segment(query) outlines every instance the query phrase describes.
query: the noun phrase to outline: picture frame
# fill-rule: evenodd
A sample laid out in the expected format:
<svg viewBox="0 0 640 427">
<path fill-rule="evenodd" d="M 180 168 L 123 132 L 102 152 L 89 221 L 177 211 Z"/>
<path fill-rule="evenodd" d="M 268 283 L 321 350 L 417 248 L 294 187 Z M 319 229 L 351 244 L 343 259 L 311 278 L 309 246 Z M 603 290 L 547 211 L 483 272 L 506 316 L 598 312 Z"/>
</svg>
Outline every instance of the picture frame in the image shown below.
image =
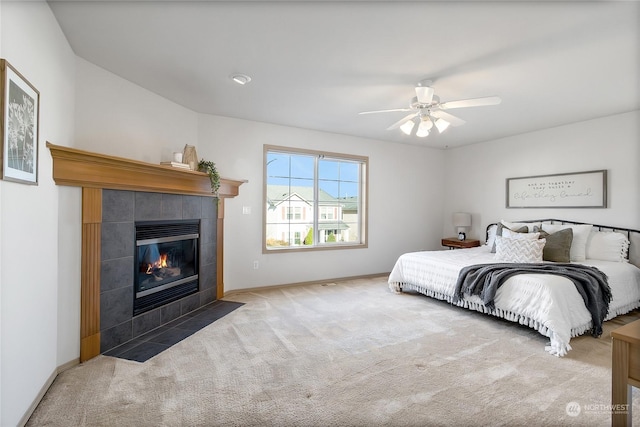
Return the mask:
<svg viewBox="0 0 640 427">
<path fill-rule="evenodd" d="M 40 92 L 5 59 L 0 59 L 0 93 L 2 101 L 0 108 L 0 126 L 2 153 L 0 160 L 3 180 L 18 182 L 38 186 L 39 119 Z"/>
<path fill-rule="evenodd" d="M 506 208 L 607 208 L 607 170 L 595 170 L 591 171 L 511 178 L 506 178 Z"/>
</svg>

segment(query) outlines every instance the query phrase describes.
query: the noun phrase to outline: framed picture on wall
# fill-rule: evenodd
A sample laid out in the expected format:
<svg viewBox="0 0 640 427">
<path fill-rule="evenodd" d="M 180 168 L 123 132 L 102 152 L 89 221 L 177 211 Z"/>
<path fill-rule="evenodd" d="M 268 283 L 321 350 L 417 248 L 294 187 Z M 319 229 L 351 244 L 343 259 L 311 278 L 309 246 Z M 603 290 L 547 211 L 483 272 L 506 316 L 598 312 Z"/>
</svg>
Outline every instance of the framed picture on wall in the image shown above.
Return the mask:
<svg viewBox="0 0 640 427">
<path fill-rule="evenodd" d="M 607 170 L 597 170 L 592 171 L 513 178 L 506 179 L 506 208 L 607 208 Z"/>
<path fill-rule="evenodd" d="M 2 155 L 1 159 L 2 173 L 2 179 L 34 185 L 38 185 L 38 147 L 39 125 L 39 91 L 4 59 L 0 59 L 0 90 L 2 101 L 0 108 L 2 123 L 1 129 L 2 137 Z"/>
</svg>

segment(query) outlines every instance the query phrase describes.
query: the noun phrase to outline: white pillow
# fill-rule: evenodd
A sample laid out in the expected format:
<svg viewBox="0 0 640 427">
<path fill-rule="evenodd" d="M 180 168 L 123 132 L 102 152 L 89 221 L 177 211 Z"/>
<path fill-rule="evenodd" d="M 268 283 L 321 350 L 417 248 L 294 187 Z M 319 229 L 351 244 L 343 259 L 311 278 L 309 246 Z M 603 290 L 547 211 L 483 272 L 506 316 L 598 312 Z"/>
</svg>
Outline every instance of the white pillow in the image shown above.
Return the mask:
<svg viewBox="0 0 640 427">
<path fill-rule="evenodd" d="M 495 240 L 495 238 L 497 230 L 497 225 L 495 224 L 490 226 L 489 227 L 487 231 L 487 239 L 485 243 L 487 245 L 492 247 Z"/>
<path fill-rule="evenodd" d="M 625 235 L 617 232 L 610 232 L 592 231 L 588 237 L 586 248 L 586 258 L 599 260 L 619 262 L 628 262 L 627 255 L 630 242 Z"/>
<path fill-rule="evenodd" d="M 495 226 L 491 226 L 489 231 L 489 235 L 487 243 L 491 248 L 491 252 L 495 253 L 496 250 L 495 245 L 495 236 L 500 235 L 504 235 L 504 230 L 516 232 L 528 233 L 534 231 L 533 228 L 529 228 L 529 225 L 524 223 L 510 223 L 503 220 Z M 509 229 L 509 226 L 514 227 Z M 522 231 L 523 228 L 526 231 Z"/>
<path fill-rule="evenodd" d="M 589 224 L 573 225 L 575 224 L 542 224 L 542 230 L 551 234 L 570 227 L 573 231 L 573 238 L 570 250 L 570 261 L 583 262 L 586 258 L 586 247 L 588 238 L 593 226 Z"/>
<path fill-rule="evenodd" d="M 509 222 L 501 219 L 501 223 L 506 227 L 512 230 L 514 230 L 524 226 L 528 227 L 528 232 L 532 232 L 535 226 L 541 227 L 541 222 L 524 223 L 522 222 Z"/>
<path fill-rule="evenodd" d="M 543 249 L 547 239 L 537 239 L 533 240 L 525 238 L 512 238 L 500 236 L 496 236 L 496 250 L 495 259 L 501 261 L 519 263 L 542 263 Z"/>
<path fill-rule="evenodd" d="M 502 237 L 506 237 L 516 239 L 522 239 L 535 240 L 539 238 L 540 234 L 539 232 L 519 233 L 511 230 L 507 228 L 503 228 L 502 233 Z"/>
</svg>

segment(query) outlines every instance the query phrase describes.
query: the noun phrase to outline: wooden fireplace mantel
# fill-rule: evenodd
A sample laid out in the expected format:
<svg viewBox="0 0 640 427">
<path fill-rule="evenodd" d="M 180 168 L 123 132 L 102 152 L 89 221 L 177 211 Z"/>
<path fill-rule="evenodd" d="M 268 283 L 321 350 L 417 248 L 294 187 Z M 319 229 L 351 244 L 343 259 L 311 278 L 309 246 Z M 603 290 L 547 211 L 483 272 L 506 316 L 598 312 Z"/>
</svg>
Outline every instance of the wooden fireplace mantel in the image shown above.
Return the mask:
<svg viewBox="0 0 640 427">
<path fill-rule="evenodd" d="M 57 145 L 47 142 L 53 161 L 53 179 L 57 185 L 82 187 L 82 250 L 81 273 L 81 330 L 80 361 L 83 362 L 100 354 L 100 264 L 102 209 L 102 189 L 109 189 L 154 192 L 212 197 L 216 197 L 211 191 L 209 176 L 205 173 L 110 156 Z M 220 299 L 224 295 L 223 272 L 224 199 L 238 196 L 240 185 L 248 181 L 221 178 L 218 194 L 217 241 L 217 257 L 216 298 Z"/>
<path fill-rule="evenodd" d="M 158 192 L 215 197 L 211 192 L 210 180 L 206 173 L 167 166 L 154 164 L 101 154 L 60 146 L 47 142 L 46 146 L 50 149 L 53 160 L 53 178 L 57 185 L 76 186 L 87 188 L 114 189 L 124 190 Z M 221 178 L 218 198 L 228 198 L 237 196 L 239 192 L 239 186 L 248 181 Z"/>
</svg>

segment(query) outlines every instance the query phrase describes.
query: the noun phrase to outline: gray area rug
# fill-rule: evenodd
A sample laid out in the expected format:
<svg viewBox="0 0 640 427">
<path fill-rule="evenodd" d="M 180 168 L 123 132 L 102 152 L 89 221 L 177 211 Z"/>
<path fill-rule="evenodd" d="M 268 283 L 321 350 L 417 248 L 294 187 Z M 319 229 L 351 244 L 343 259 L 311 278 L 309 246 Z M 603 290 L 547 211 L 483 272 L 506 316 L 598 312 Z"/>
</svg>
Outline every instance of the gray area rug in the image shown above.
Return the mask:
<svg viewBox="0 0 640 427">
<path fill-rule="evenodd" d="M 416 294 L 394 294 L 388 290 L 385 278 L 311 285 L 232 294 L 232 299 L 246 304 L 144 363 L 104 356 L 100 356 L 68 370 L 58 376 L 29 421 L 28 426 L 384 426 L 549 425 L 610 426 L 611 354 L 611 330 L 640 318 L 640 310 L 606 323 L 602 338 L 584 336 L 572 339 L 573 350 L 563 359 L 544 352 L 545 337 L 523 326 L 460 308 Z M 640 425 L 640 393 L 634 388 L 634 424 Z"/>
</svg>

